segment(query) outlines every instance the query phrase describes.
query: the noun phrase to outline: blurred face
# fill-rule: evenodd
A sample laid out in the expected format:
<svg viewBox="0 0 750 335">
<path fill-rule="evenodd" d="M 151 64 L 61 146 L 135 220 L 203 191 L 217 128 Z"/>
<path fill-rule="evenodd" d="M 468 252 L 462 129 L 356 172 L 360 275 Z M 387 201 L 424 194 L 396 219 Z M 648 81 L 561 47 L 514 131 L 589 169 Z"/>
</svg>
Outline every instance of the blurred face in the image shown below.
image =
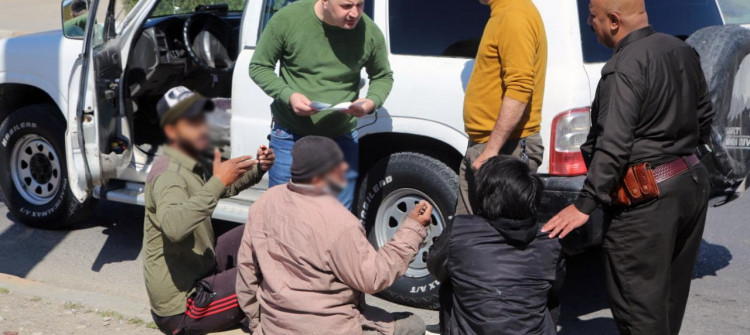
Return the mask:
<svg viewBox="0 0 750 335">
<path fill-rule="evenodd" d="M 195 155 L 199 153 L 207 151 L 209 147 L 209 130 L 203 114 L 192 118 L 181 118 L 173 124 L 165 125 L 164 130 L 166 135 L 170 142 L 176 144 L 181 148 L 190 154 Z"/>
<path fill-rule="evenodd" d="M 590 13 L 588 20 L 588 23 L 596 35 L 600 44 L 612 49 L 615 47 L 614 35 L 616 35 L 619 28 L 619 18 L 613 13 L 611 13 L 605 5 L 605 0 L 591 0 L 589 5 Z"/>
<path fill-rule="evenodd" d="M 341 162 L 341 163 L 322 176 L 313 178 L 312 184 L 323 190 L 330 195 L 337 196 L 346 188 L 347 184 L 346 174 L 349 168 L 348 164 L 345 162 Z"/>
<path fill-rule="evenodd" d="M 331 25 L 346 29 L 354 29 L 357 25 L 362 16 L 364 8 L 364 0 L 322 0 L 322 6 L 324 13 L 324 22 L 325 22 Z"/>
</svg>

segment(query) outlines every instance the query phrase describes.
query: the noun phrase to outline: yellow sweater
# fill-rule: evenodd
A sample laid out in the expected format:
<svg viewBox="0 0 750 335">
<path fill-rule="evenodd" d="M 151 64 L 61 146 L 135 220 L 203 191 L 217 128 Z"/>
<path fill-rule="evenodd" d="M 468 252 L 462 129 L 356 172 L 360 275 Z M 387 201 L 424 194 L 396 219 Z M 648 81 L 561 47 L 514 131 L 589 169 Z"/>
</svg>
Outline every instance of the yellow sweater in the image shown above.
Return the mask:
<svg viewBox="0 0 750 335">
<path fill-rule="evenodd" d="M 528 103 L 526 111 L 515 131 L 511 134 L 510 139 L 524 138 L 540 131 L 541 115 L 545 83 L 547 60 L 547 42 L 545 29 L 539 12 L 530 0 L 490 0 L 491 14 L 482 38 L 471 78 L 466 89 L 464 108 L 464 119 L 466 131 L 473 142 L 480 143 L 487 142 L 499 115 L 504 96 Z"/>
</svg>

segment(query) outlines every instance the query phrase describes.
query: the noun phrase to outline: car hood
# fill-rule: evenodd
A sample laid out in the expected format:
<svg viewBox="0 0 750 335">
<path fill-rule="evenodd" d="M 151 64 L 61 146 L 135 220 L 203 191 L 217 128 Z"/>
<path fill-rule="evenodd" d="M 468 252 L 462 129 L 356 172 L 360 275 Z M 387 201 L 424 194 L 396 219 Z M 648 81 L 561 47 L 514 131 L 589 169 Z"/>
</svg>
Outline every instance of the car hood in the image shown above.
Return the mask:
<svg viewBox="0 0 750 335">
<path fill-rule="evenodd" d="M 42 70 L 48 70 L 50 64 L 61 58 L 58 56 L 63 52 L 71 50 L 63 50 L 64 38 L 61 30 L 56 30 L 19 36 L 6 39 L 0 41 L 0 72 L 10 71 L 20 73 L 32 74 L 37 73 Z M 45 64 L 40 69 L 39 64 Z M 80 49 L 75 52 L 80 52 Z"/>
</svg>

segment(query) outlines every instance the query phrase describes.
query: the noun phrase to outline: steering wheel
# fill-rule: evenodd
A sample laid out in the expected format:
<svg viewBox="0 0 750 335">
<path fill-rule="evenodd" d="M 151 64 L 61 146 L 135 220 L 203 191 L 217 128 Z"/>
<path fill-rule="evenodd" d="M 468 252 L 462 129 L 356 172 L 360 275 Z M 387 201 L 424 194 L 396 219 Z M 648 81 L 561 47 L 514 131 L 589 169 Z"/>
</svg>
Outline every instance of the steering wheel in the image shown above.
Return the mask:
<svg viewBox="0 0 750 335">
<path fill-rule="evenodd" d="M 190 16 L 185 22 L 183 28 L 183 43 L 187 53 L 194 63 L 207 72 L 214 74 L 218 74 L 231 73 L 234 67 L 238 52 L 237 40 L 233 29 L 229 24 L 218 17 L 210 13 L 197 13 Z"/>
</svg>

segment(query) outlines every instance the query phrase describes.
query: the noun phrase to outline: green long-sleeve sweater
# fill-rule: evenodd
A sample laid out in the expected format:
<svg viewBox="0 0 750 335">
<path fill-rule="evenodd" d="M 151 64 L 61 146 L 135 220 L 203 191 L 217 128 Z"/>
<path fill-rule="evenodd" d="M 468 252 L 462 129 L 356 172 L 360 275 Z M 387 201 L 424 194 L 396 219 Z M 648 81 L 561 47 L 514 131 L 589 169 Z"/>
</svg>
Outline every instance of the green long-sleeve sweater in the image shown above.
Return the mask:
<svg viewBox="0 0 750 335">
<path fill-rule="evenodd" d="M 366 69 L 370 82 L 367 98 L 375 102 L 376 108 L 380 108 L 392 88 L 393 76 L 388 59 L 388 53 L 383 34 L 371 19 L 365 15 L 354 29 L 349 30 L 329 25 L 321 21 L 314 12 L 315 0 L 302 0 L 287 6 L 274 15 L 265 28 L 258 43 L 249 68 L 250 76 L 274 101 L 271 108 L 275 121 L 298 135 L 318 135 L 332 137 L 348 134 L 356 128 L 356 118 L 339 112 L 323 111 L 311 117 L 302 117 L 295 114 L 289 104 L 289 99 L 294 92 L 305 94 L 310 100 L 334 104 L 358 99 L 362 68 Z M 281 62 L 280 77 L 275 72 L 277 62 Z"/>
</svg>

